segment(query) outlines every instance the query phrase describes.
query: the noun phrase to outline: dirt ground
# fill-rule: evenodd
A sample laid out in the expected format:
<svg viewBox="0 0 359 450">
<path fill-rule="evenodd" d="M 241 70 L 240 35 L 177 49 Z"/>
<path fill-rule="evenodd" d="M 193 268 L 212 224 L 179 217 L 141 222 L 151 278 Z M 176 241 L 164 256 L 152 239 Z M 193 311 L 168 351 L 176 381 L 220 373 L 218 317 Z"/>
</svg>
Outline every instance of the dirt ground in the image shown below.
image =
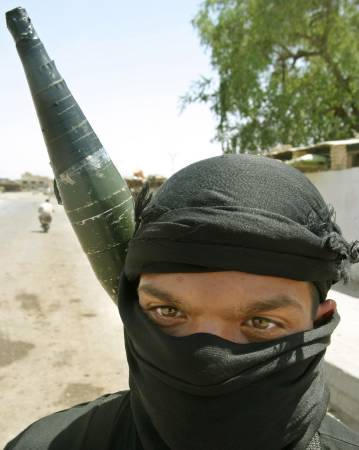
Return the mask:
<svg viewBox="0 0 359 450">
<path fill-rule="evenodd" d="M 0 421 L 0 448 L 4 447 L 5 443 L 33 421 L 49 413 L 66 408 L 72 405 L 93 399 L 103 394 L 127 388 L 128 371 L 123 342 L 122 326 L 116 307 L 99 284 L 78 242 L 61 206 L 57 206 L 50 232 L 46 234 L 41 231 L 37 217 L 37 207 L 45 198 L 43 194 L 21 193 L 0 194 L 0 229 L 1 237 L 0 256 L 1 260 L 0 281 L 0 385 L 2 411 Z"/>
</svg>

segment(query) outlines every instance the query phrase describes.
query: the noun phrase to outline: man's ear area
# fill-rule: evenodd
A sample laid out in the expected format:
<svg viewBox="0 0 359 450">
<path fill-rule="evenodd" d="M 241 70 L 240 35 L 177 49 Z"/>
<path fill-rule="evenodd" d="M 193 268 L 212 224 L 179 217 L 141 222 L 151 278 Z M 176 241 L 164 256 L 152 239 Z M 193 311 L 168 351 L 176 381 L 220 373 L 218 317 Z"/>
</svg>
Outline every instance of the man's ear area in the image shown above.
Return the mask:
<svg viewBox="0 0 359 450">
<path fill-rule="evenodd" d="M 314 322 L 315 325 L 318 325 L 328 320 L 333 316 L 337 309 L 337 306 L 335 301 L 331 299 L 327 299 L 323 302 L 319 303 L 315 317 Z"/>
</svg>

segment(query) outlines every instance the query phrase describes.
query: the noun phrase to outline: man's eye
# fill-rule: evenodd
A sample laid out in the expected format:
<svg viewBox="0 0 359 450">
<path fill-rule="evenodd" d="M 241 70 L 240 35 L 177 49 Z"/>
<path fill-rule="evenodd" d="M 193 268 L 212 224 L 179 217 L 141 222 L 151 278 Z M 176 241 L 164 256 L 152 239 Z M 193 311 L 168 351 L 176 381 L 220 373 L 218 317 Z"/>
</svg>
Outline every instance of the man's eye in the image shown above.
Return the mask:
<svg viewBox="0 0 359 450">
<path fill-rule="evenodd" d="M 264 318 L 260 317 L 254 317 L 245 323 L 254 328 L 262 330 L 267 330 L 272 329 L 272 328 L 277 326 L 278 325 L 269 319 Z"/>
<path fill-rule="evenodd" d="M 183 313 L 176 308 L 175 307 L 165 306 L 160 306 L 152 309 L 155 313 L 161 317 L 166 318 L 181 318 L 183 317 Z"/>
</svg>

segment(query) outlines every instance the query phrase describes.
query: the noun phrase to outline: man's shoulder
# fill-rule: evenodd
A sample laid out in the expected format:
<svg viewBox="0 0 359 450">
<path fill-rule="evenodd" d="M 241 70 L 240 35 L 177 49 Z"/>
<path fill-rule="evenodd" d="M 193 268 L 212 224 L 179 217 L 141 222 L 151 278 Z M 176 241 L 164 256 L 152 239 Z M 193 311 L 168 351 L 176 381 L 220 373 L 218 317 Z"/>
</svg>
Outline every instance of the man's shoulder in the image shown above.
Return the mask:
<svg viewBox="0 0 359 450">
<path fill-rule="evenodd" d="M 4 450 L 58 450 L 68 448 L 74 450 L 87 448 L 86 444 L 90 434 L 96 434 L 96 429 L 102 428 L 103 440 L 107 439 L 104 428 L 105 425 L 110 435 L 113 423 L 119 419 L 120 414 L 129 407 L 129 391 L 123 391 L 112 394 L 107 394 L 93 401 L 80 404 L 65 410 L 60 411 L 45 417 L 33 423 L 6 445 Z"/>
<path fill-rule="evenodd" d="M 318 431 L 320 436 L 321 446 L 323 450 L 355 450 L 359 449 L 359 434 L 349 428 L 341 422 L 335 418 L 329 415 L 326 415 Z"/>
</svg>

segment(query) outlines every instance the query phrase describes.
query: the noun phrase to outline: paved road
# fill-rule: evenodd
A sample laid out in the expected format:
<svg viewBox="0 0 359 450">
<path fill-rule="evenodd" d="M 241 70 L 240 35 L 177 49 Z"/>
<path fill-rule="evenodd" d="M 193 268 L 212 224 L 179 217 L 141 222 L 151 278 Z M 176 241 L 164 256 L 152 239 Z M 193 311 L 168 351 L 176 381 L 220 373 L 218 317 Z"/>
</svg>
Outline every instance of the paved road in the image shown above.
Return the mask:
<svg viewBox="0 0 359 450">
<path fill-rule="evenodd" d="M 42 194 L 18 193 L 14 194 L 0 194 L 0 234 L 1 238 L 0 255 L 1 260 L 0 281 L 0 390 L 1 394 L 0 449 L 11 438 L 31 422 L 51 412 L 85 401 L 93 399 L 106 392 L 113 392 L 127 387 L 127 365 L 123 346 L 122 325 L 115 307 L 92 273 L 91 268 L 78 243 L 61 206 L 57 206 L 52 228 L 48 234 L 41 233 L 37 217 L 37 206 L 44 198 Z"/>
</svg>

